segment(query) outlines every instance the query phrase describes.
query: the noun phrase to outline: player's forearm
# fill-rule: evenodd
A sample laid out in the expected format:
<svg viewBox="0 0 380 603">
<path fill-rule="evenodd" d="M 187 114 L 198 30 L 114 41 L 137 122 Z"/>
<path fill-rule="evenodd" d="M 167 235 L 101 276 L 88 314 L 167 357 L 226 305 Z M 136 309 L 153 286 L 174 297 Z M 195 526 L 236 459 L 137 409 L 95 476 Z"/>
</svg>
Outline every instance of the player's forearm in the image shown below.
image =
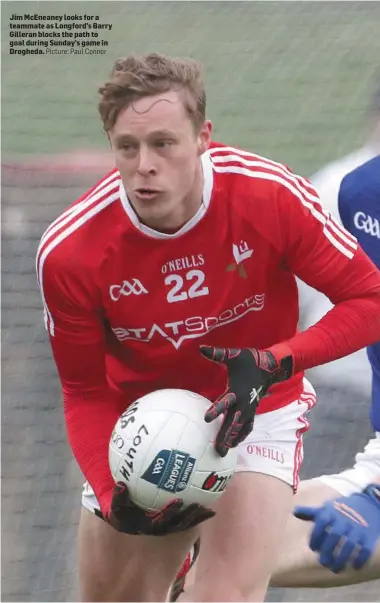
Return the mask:
<svg viewBox="0 0 380 603">
<path fill-rule="evenodd" d="M 293 358 L 293 369 L 295 373 L 333 361 L 357 351 L 380 340 L 380 294 L 374 294 L 371 298 L 348 300 L 340 303 L 334 307 L 315 325 L 285 342 L 273 346 L 270 350 L 277 360 L 291 354 Z"/>
<path fill-rule="evenodd" d="M 336 305 L 314 325 L 285 342 L 273 346 L 270 350 L 277 360 L 289 355 L 293 356 L 294 373 L 327 363 L 348 355 L 368 346 L 380 340 L 380 272 L 359 247 L 357 252 L 349 264 L 333 279 L 321 286 L 321 290 Z"/>
<path fill-rule="evenodd" d="M 94 490 L 102 510 L 105 511 L 110 501 L 110 495 L 113 489 L 114 483 L 109 467 L 108 450 L 110 436 L 118 418 L 118 413 L 110 398 L 109 394 L 105 391 L 104 396 L 85 399 L 64 394 L 64 407 L 68 438 L 75 457 L 82 471 Z"/>
<path fill-rule="evenodd" d="M 102 509 L 109 503 L 114 485 L 114 481 L 109 468 L 108 451 L 110 436 L 120 414 L 107 381 L 105 363 L 105 354 L 102 340 L 91 339 L 91 332 L 89 327 L 85 336 L 90 340 L 74 345 L 70 337 L 57 335 L 50 338 L 54 358 L 62 386 L 65 418 L 69 442 L 80 468 L 94 490 Z"/>
</svg>

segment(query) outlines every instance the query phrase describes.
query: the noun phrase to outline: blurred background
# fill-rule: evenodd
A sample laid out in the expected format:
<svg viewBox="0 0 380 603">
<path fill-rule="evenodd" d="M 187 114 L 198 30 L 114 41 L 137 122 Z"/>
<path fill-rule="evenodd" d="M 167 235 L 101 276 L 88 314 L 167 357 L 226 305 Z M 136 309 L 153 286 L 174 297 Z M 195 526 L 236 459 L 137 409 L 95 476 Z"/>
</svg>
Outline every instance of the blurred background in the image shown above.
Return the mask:
<svg viewBox="0 0 380 603">
<path fill-rule="evenodd" d="M 203 61 L 206 70 L 208 95 L 208 117 L 214 121 L 216 140 L 239 146 L 288 164 L 293 170 L 309 177 L 329 162 L 370 144 L 371 124 L 367 114 L 376 81 L 380 76 L 380 3 L 371 2 L 2 2 L 2 439 L 2 601 L 77 601 L 76 552 L 76 529 L 79 515 L 81 475 L 66 443 L 58 381 L 47 343 L 34 268 L 36 250 L 41 233 L 56 216 L 108 170 L 112 163 L 97 113 L 97 88 L 107 77 L 116 58 L 134 52 L 160 51 L 171 54 L 192 56 Z M 371 434 L 368 422 L 368 389 L 360 393 L 351 388 L 348 374 L 330 374 L 316 382 L 320 404 L 311 416 L 312 428 L 306 439 L 303 477 L 338 471 L 351 465 L 356 451 L 362 448 Z M 113 29 L 100 35 L 109 42 L 106 55 L 54 56 L 9 56 L 9 19 L 13 12 L 48 14 L 95 13 Z M 268 601 L 379 601 L 380 583 L 325 590 L 270 590 Z"/>
</svg>

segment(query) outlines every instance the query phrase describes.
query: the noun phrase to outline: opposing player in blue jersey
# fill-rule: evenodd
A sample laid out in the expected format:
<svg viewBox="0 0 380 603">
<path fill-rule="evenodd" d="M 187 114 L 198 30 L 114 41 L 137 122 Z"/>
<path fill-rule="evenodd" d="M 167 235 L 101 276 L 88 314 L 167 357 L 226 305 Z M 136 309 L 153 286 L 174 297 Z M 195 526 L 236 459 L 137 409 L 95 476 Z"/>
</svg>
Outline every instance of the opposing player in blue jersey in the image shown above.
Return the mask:
<svg viewBox="0 0 380 603">
<path fill-rule="evenodd" d="M 336 475 L 326 475 L 301 483 L 295 502 L 294 518 L 289 521 L 283 548 L 276 571 L 272 577 L 271 584 L 277 586 L 300 587 L 325 587 L 351 584 L 380 578 L 380 341 L 366 350 L 372 371 L 372 394 L 370 418 L 375 437 L 368 443 L 363 452 L 357 454 L 354 467 Z M 380 269 L 380 154 L 344 177 L 340 187 L 338 202 L 340 216 L 344 226 L 356 236 L 361 246 Z M 307 541 L 311 547 L 306 550 Z"/>
</svg>

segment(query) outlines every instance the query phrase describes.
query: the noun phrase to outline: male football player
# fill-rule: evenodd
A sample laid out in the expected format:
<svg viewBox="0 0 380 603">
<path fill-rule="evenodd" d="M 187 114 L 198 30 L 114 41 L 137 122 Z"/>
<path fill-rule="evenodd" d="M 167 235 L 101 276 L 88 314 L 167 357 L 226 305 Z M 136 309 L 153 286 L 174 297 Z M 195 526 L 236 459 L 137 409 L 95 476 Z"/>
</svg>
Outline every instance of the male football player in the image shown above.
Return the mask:
<svg viewBox="0 0 380 603">
<path fill-rule="evenodd" d="M 212 126 L 205 113 L 205 91 L 199 64 L 152 54 L 118 60 L 108 81 L 100 89 L 99 112 L 115 158 L 116 168 L 63 213 L 43 234 L 37 256 L 37 272 L 43 300 L 46 325 L 63 389 L 65 419 L 71 448 L 87 480 L 79 529 L 79 566 L 82 599 L 86 601 L 164 600 L 190 546 L 201 531 L 202 547 L 198 563 L 201 578 L 188 593 L 191 600 L 263 600 L 292 504 L 302 458 L 302 435 L 308 426 L 305 414 L 315 403 L 314 390 L 302 375 L 305 369 L 336 359 L 374 342 L 380 338 L 380 274 L 353 237 L 321 208 L 316 191 L 308 181 L 292 173 L 286 166 L 234 148 L 210 143 Z M 214 401 L 204 419 L 224 418 L 214 446 L 223 457 L 232 446 L 240 446 L 237 473 L 213 511 L 194 504 L 184 509 L 178 493 L 173 492 L 173 501 L 158 513 L 146 513 L 129 500 L 127 484 L 114 484 L 108 462 L 108 441 L 119 415 L 139 396 L 164 387 L 192 389 Z M 297 332 L 298 305 L 295 275 L 326 294 L 335 305 L 331 312 L 304 333 Z"/>
</svg>

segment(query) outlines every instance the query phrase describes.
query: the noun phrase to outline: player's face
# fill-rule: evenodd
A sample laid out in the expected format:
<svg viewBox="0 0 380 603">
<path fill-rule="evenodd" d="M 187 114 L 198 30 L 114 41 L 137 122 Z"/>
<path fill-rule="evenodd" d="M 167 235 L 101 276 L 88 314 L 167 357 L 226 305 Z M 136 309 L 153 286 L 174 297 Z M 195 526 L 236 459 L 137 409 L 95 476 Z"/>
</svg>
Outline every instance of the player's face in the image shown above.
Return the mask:
<svg viewBox="0 0 380 603">
<path fill-rule="evenodd" d="M 155 229 L 175 229 L 180 227 L 190 219 L 199 209 L 202 199 L 203 175 L 199 157 L 209 147 L 211 132 L 211 122 L 205 121 L 199 132 L 195 132 L 194 127 L 177 92 L 170 91 L 159 95 L 138 100 L 120 113 L 114 126 L 109 133 L 110 142 L 121 177 L 129 199 L 141 221 Z"/>
</svg>

